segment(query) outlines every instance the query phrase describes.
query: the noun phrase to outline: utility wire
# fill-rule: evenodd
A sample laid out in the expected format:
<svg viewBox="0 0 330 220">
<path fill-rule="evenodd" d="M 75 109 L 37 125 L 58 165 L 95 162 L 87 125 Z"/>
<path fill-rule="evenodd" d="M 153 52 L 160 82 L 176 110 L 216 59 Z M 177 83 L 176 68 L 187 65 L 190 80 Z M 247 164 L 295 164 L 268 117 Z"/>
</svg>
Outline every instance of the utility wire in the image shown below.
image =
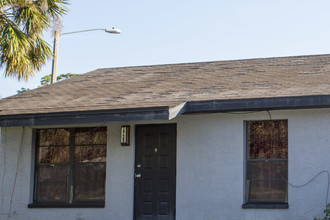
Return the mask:
<svg viewBox="0 0 330 220">
<path fill-rule="evenodd" d="M 327 187 L 326 198 L 326 202 L 325 206 L 327 206 L 328 202 L 329 191 L 330 181 L 330 175 L 328 170 L 325 170 L 321 171 L 318 173 L 312 178 L 305 183 L 300 185 L 296 185 L 291 183 L 281 175 L 280 170 L 278 163 L 277 161 L 277 163 L 278 173 L 283 180 L 284 181 L 290 186 L 296 188 L 300 188 L 305 186 L 312 182 L 320 175 L 324 173 L 328 174 L 327 175 L 328 180 Z"/>
<path fill-rule="evenodd" d="M 2 198 L 1 201 L 2 206 L 4 202 L 4 183 L 6 172 L 6 153 L 5 146 L 2 146 L 3 152 L 3 173 L 2 177 L 1 192 L 1 196 Z M 6 129 L 5 127 L 1 129 L 3 129 L 3 132 L 4 136 L 3 136 L 1 141 L 4 143 L 7 143 L 5 142 L 6 134 Z"/>
<path fill-rule="evenodd" d="M 330 183 L 330 175 L 328 170 L 325 170 L 321 171 L 315 175 L 315 176 L 305 183 L 300 185 L 296 185 L 291 183 L 281 175 L 280 168 L 277 161 L 277 164 L 276 162 L 278 173 L 283 180 L 284 181 L 290 186 L 296 188 L 300 188 L 305 186 L 312 182 L 320 175 L 324 173 L 328 174 L 327 175 L 328 180 L 327 187 L 326 198 L 326 202 L 325 206 L 327 206 L 328 202 L 329 191 Z M 269 116 L 269 120 L 272 120 L 271 114 L 269 110 L 266 110 Z M 272 129 L 274 130 L 274 128 Z M 272 132 L 274 133 L 274 131 Z"/>
<path fill-rule="evenodd" d="M 22 130 L 22 134 L 19 148 L 17 162 L 16 166 L 16 170 L 14 180 L 13 186 L 11 194 L 10 204 L 8 213 L 7 220 L 9 220 L 11 218 L 11 214 L 13 198 L 15 189 L 16 183 L 18 172 L 20 157 L 20 156 L 22 149 L 24 134 L 25 127 L 23 126 Z"/>
</svg>

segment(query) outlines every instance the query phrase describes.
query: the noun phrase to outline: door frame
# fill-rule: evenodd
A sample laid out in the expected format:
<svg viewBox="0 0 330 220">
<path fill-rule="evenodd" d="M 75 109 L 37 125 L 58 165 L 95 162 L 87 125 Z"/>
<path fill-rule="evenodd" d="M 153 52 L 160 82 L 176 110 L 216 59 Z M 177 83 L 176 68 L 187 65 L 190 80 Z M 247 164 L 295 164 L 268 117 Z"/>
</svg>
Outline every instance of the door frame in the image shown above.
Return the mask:
<svg viewBox="0 0 330 220">
<path fill-rule="evenodd" d="M 135 220 L 136 218 L 136 207 L 135 203 L 137 194 L 136 191 L 137 190 L 135 174 L 136 174 L 137 162 L 137 158 L 136 160 L 137 154 L 137 130 L 139 126 L 153 126 L 170 125 L 174 125 L 175 133 L 175 145 L 174 156 L 175 166 L 174 173 L 175 171 L 174 190 L 174 210 L 173 215 L 174 213 L 174 219 L 176 219 L 176 195 L 177 175 L 177 123 L 157 123 L 155 124 L 135 124 L 134 127 L 134 145 L 135 143 L 134 150 L 134 175 L 134 185 L 133 204 L 133 219 Z"/>
</svg>

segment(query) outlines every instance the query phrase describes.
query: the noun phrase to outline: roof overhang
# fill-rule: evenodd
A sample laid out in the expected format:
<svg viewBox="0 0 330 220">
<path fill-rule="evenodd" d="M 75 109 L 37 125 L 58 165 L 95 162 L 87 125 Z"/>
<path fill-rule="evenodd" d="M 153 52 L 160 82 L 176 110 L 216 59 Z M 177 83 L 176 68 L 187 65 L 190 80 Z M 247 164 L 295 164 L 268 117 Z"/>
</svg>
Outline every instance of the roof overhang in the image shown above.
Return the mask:
<svg viewBox="0 0 330 220">
<path fill-rule="evenodd" d="M 82 111 L 72 112 L 45 113 L 43 114 L 30 114 L 12 115 L 0 116 L 0 127 L 27 126 L 42 126 L 53 125 L 84 124 L 97 123 L 134 121 L 155 120 L 168 120 L 169 116 L 168 112 L 168 106 L 162 107 L 140 108 L 109 110 Z"/>
<path fill-rule="evenodd" d="M 162 120 L 170 120 L 182 114 L 207 113 L 245 111 L 254 111 L 296 109 L 330 108 L 330 95 L 315 95 L 313 96 L 301 96 L 285 97 L 263 98 L 240 99 L 222 100 L 193 101 L 183 103 L 172 108 L 165 106 L 158 107 L 138 108 L 111 110 L 80 111 L 74 112 L 61 112 L 55 113 L 33 114 L 9 115 L 0 116 L 0 127 L 27 126 L 48 126 L 55 125 L 84 124 L 99 123 L 116 122 L 139 121 Z"/>
<path fill-rule="evenodd" d="M 330 95 L 316 95 L 314 96 L 301 96 L 283 97 L 261 98 L 242 99 L 222 100 L 200 101 L 192 102 L 188 102 L 185 108 L 185 114 L 193 113 L 210 112 L 220 112 L 243 111 L 260 111 L 269 110 L 292 109 L 299 109 L 322 108 L 330 108 Z"/>
</svg>

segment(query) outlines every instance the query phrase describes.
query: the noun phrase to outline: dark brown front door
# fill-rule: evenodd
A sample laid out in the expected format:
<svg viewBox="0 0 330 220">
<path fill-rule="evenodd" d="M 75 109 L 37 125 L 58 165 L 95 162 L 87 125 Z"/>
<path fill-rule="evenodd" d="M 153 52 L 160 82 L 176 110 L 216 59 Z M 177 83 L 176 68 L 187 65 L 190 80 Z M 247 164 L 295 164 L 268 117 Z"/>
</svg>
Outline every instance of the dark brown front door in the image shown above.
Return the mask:
<svg viewBox="0 0 330 220">
<path fill-rule="evenodd" d="M 175 220 L 175 199 L 176 177 L 176 124 L 162 124 L 160 125 L 136 125 L 136 142 L 135 175 L 135 190 L 134 215 L 136 220 L 146 219 L 151 220 Z"/>
</svg>

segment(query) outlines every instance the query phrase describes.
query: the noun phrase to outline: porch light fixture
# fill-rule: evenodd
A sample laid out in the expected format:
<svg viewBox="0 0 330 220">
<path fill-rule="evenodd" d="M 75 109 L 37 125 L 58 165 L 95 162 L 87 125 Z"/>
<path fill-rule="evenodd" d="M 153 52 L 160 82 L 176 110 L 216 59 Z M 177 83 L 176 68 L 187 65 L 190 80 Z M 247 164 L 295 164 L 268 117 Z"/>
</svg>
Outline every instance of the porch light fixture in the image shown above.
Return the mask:
<svg viewBox="0 0 330 220">
<path fill-rule="evenodd" d="M 125 125 L 121 127 L 121 146 L 130 146 L 130 125 Z"/>
</svg>

